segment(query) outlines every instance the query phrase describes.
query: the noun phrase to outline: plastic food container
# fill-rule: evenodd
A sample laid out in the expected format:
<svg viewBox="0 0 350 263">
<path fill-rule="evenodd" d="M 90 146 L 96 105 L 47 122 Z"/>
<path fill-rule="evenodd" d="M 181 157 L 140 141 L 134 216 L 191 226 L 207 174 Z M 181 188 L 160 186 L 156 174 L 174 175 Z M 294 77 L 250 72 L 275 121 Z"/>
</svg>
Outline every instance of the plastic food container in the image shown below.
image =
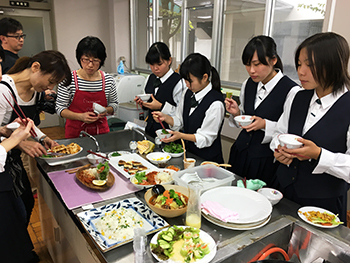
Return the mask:
<svg viewBox="0 0 350 263">
<path fill-rule="evenodd" d="M 182 179 L 183 175 L 187 174 L 196 173 L 201 178 L 203 185 L 203 192 L 210 189 L 221 186 L 231 186 L 232 182 L 235 178 L 234 174 L 231 172 L 222 168 L 209 164 L 208 165 L 198 166 L 177 172 L 173 176 L 174 182 L 178 185 L 187 187 L 188 186 L 187 182 Z"/>
</svg>

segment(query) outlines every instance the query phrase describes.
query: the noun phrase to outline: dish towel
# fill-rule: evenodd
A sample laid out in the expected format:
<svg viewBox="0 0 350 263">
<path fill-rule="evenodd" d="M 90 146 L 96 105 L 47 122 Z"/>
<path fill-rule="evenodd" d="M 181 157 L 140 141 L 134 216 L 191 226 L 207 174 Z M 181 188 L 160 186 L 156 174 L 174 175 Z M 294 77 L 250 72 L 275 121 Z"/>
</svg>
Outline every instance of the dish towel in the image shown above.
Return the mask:
<svg viewBox="0 0 350 263">
<path fill-rule="evenodd" d="M 251 180 L 246 180 L 246 188 L 254 191 L 259 189 L 267 185 L 266 184 L 264 181 L 257 179 L 249 179 Z M 237 186 L 243 188 L 245 188 L 242 180 L 238 180 L 237 182 Z"/>
<path fill-rule="evenodd" d="M 216 202 L 207 200 L 201 204 L 201 208 L 203 209 L 205 213 L 209 214 L 218 219 L 219 219 L 224 222 L 229 222 L 227 221 L 233 222 L 239 218 L 239 214 L 231 210 L 224 207 L 220 204 Z"/>
</svg>

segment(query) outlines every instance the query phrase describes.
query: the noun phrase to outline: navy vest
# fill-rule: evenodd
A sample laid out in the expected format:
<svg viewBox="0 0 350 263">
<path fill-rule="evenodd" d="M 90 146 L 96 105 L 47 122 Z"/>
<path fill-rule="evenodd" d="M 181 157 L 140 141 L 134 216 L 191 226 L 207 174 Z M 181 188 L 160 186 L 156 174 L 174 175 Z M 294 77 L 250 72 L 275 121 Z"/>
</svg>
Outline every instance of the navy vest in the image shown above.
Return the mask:
<svg viewBox="0 0 350 263">
<path fill-rule="evenodd" d="M 211 104 L 215 101 L 220 101 L 223 103 L 225 102 L 221 93 L 213 89 L 207 93 L 197 107 L 189 117 L 191 106 L 191 101 L 192 91 L 188 90 L 185 95 L 184 102 L 183 118 L 184 126 L 184 132 L 190 134 L 194 134 L 201 126 L 205 117 L 207 111 Z M 193 153 L 202 158 L 209 161 L 215 161 L 213 162 L 223 163 L 222 151 L 221 140 L 220 136 L 223 123 L 223 119 L 216 138 L 211 146 L 199 149 L 194 143 L 190 141 L 186 141 L 186 148 L 189 152 Z"/>
<path fill-rule="evenodd" d="M 273 89 L 255 110 L 254 107 L 258 83 L 256 83 L 250 78 L 248 79 L 245 90 L 244 103 L 244 110 L 245 114 L 253 116 L 253 115 L 276 122 L 283 112 L 283 107 L 287 96 L 291 88 L 298 85 L 287 76 L 283 76 Z M 244 128 L 240 133 L 234 145 L 240 152 L 249 147 L 249 154 L 251 157 L 258 158 L 272 156 L 273 154 L 269 147 L 269 144 L 261 144 L 262 141 L 265 135 L 264 131 L 260 130 L 247 132 Z"/>
<path fill-rule="evenodd" d="M 173 96 L 173 92 L 174 88 L 181 78 L 179 74 L 174 72 L 165 82 L 160 85 L 156 95 L 155 95 L 155 99 L 157 100 L 165 106 L 165 102 L 167 102 L 174 106 L 177 106 L 174 100 Z M 154 137 L 156 136 L 155 131 L 162 128 L 160 124 L 154 121 L 151 110 L 149 110 L 149 112 L 147 121 L 146 132 L 150 135 Z M 152 73 L 149 78 L 145 88 L 145 92 L 148 94 L 153 94 L 154 96 L 155 92 L 155 89 L 153 85 L 154 82 L 157 77 Z M 165 128 L 169 128 L 168 124 L 164 122 Z"/>
<path fill-rule="evenodd" d="M 313 141 L 318 146 L 335 153 L 345 153 L 347 149 L 346 143 L 347 141 L 347 133 L 350 123 L 350 92 L 346 93 L 337 100 L 323 117 L 302 136 L 302 132 L 308 111 L 311 99 L 314 92 L 313 90 L 306 90 L 298 92 L 292 104 L 288 128 L 288 133 L 295 134 L 301 136 L 305 139 Z M 292 163 L 288 166 L 284 165 L 280 165 L 276 173 L 278 181 L 284 188 L 294 183 L 294 189 L 299 198 L 332 198 L 346 194 L 349 185 L 343 180 L 335 177 L 326 173 L 320 174 L 311 174 L 315 167 L 308 160 L 304 161 L 300 161 L 294 158 Z"/>
</svg>

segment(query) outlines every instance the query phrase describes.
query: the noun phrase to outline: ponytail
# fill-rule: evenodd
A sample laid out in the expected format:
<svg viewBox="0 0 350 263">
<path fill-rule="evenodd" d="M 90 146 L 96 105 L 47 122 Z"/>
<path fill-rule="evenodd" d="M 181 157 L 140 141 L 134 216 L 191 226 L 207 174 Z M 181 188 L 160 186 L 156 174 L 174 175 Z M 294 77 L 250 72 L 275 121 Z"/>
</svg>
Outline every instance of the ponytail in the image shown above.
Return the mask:
<svg viewBox="0 0 350 263">
<path fill-rule="evenodd" d="M 212 88 L 217 91 L 221 93 L 221 83 L 219 74 L 217 70 L 213 67 L 211 67 L 211 71 L 212 75 L 211 78 Z"/>
</svg>

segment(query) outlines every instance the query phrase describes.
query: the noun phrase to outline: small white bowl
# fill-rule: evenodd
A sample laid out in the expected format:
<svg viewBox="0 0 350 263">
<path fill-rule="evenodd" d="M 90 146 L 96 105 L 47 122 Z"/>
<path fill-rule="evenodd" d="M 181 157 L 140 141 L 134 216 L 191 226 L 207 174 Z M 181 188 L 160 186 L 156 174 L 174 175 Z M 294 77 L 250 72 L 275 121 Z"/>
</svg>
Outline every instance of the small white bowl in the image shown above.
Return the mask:
<svg viewBox="0 0 350 263">
<path fill-rule="evenodd" d="M 163 150 L 165 149 L 162 149 L 163 152 L 169 154 L 171 154 L 169 155 L 173 158 L 176 158 L 181 157 L 184 153 L 185 152 L 177 153 L 170 153 Z"/>
<path fill-rule="evenodd" d="M 93 103 L 93 109 L 95 114 L 101 114 L 105 112 L 106 112 L 107 109 L 101 105 L 97 103 Z"/>
<path fill-rule="evenodd" d="M 279 191 L 275 189 L 271 188 L 260 188 L 257 192 L 263 195 L 269 200 L 272 205 L 276 205 L 283 197 L 283 194 Z"/>
<path fill-rule="evenodd" d="M 146 102 L 150 99 L 151 95 L 152 94 L 140 94 L 135 97 L 137 97 L 141 99 L 142 101 Z"/>
<path fill-rule="evenodd" d="M 167 134 L 165 134 L 161 131 L 163 131 L 163 129 L 159 129 L 155 131 L 157 132 L 156 133 L 159 139 L 160 137 L 161 141 L 162 139 L 166 139 L 171 137 L 173 135 L 169 133 Z M 166 129 L 167 132 L 171 131 L 170 129 Z"/>
<path fill-rule="evenodd" d="M 279 137 L 278 138 L 279 142 L 282 147 L 284 146 L 289 149 L 295 149 L 299 148 L 303 145 L 301 142 L 297 141 L 297 138 L 303 138 L 301 137 L 296 135 L 290 134 L 281 134 L 277 136 Z"/>
<path fill-rule="evenodd" d="M 103 158 L 93 154 L 89 154 L 88 153 L 87 158 L 90 163 L 96 165 L 94 164 L 98 164 L 105 161 L 106 159 Z M 107 156 L 106 155 L 105 153 L 101 153 L 99 152 L 97 153 L 103 156 Z"/>
<path fill-rule="evenodd" d="M 165 164 L 171 159 L 171 155 L 169 153 L 157 152 L 154 152 L 147 154 L 146 157 L 150 162 L 161 167 L 161 166 L 165 167 Z"/>
<path fill-rule="evenodd" d="M 234 119 L 239 125 L 243 127 L 249 125 L 253 122 L 252 116 L 248 115 L 238 115 L 240 116 L 236 116 Z"/>
<path fill-rule="evenodd" d="M 16 122 L 11 122 L 13 123 L 8 123 L 10 124 L 6 125 L 7 128 L 13 131 L 20 127 L 20 124 Z"/>
</svg>

